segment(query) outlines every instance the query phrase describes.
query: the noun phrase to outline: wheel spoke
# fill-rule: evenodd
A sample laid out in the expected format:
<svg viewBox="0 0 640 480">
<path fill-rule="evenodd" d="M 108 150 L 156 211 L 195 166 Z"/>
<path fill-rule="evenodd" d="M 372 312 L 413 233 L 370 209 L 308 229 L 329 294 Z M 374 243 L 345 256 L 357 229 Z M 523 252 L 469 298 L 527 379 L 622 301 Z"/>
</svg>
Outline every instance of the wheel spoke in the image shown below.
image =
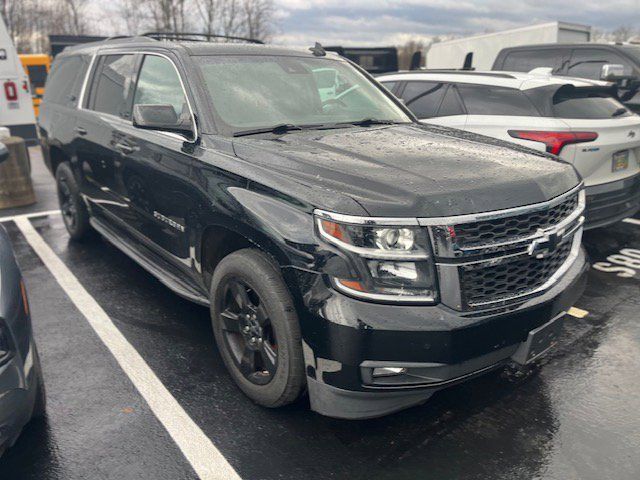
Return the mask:
<svg viewBox="0 0 640 480">
<path fill-rule="evenodd" d="M 256 319 L 260 326 L 264 327 L 269 321 L 268 313 L 264 307 L 261 303 L 255 310 Z"/>
<path fill-rule="evenodd" d="M 249 348 L 247 345 L 244 350 L 241 358 L 239 367 L 242 373 L 247 377 L 253 375 L 256 371 L 256 357 L 257 351 Z"/>
<path fill-rule="evenodd" d="M 239 315 L 227 309 L 220 313 L 222 322 L 221 326 L 223 330 L 232 333 L 241 333 Z"/>
<path fill-rule="evenodd" d="M 262 344 L 260 351 L 263 363 L 264 369 L 268 371 L 271 376 L 275 375 L 277 367 L 277 354 L 269 342 L 265 341 Z"/>
<path fill-rule="evenodd" d="M 247 311 L 251 303 L 246 290 L 245 287 L 238 282 L 234 281 L 229 284 L 229 288 L 238 307 L 239 307 L 241 312 Z"/>
</svg>

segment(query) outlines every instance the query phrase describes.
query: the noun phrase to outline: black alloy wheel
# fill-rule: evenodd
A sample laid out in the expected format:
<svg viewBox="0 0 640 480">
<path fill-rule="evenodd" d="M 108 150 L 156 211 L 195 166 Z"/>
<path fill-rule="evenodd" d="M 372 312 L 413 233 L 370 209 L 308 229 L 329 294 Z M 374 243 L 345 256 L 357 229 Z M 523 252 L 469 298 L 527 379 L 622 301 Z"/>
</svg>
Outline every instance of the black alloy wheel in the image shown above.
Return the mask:
<svg viewBox="0 0 640 480">
<path fill-rule="evenodd" d="M 75 229 L 77 222 L 77 210 L 67 179 L 63 177 L 58 180 L 58 195 L 61 212 L 65 223 L 69 229 Z"/>
<path fill-rule="evenodd" d="M 255 291 L 240 279 L 231 278 L 223 285 L 222 304 L 220 309 L 221 325 L 227 345 L 239 370 L 247 380 L 257 385 L 265 385 L 271 381 L 278 367 L 278 347 L 277 340 L 268 315 L 263 303 Z"/>
<path fill-rule="evenodd" d="M 282 276 L 279 265 L 266 253 L 254 248 L 246 248 L 229 254 L 219 262 L 213 273 L 210 288 L 211 320 L 216 343 L 227 370 L 238 387 L 255 403 L 270 408 L 280 407 L 294 402 L 306 388 L 306 380 L 299 320 L 293 300 Z"/>
<path fill-rule="evenodd" d="M 72 239 L 76 241 L 84 240 L 91 237 L 92 230 L 90 227 L 88 210 L 81 197 L 79 188 L 71 166 L 68 162 L 63 162 L 56 168 L 56 185 L 59 204 L 65 226 Z"/>
</svg>

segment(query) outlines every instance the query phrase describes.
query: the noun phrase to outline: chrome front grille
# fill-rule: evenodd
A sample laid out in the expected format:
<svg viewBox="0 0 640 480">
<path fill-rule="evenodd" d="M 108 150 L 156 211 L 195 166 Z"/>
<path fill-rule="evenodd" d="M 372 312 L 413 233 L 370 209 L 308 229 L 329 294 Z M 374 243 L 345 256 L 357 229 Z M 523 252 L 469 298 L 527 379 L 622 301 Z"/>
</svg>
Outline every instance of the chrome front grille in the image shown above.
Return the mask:
<svg viewBox="0 0 640 480">
<path fill-rule="evenodd" d="M 548 209 L 535 211 L 509 217 L 498 218 L 468 223 L 455 226 L 456 241 L 461 248 L 482 245 L 489 243 L 499 243 L 509 240 L 530 236 L 539 230 L 548 228 L 559 223 L 576 210 L 578 203 L 578 194 L 576 193 L 560 203 Z"/>
<path fill-rule="evenodd" d="M 564 264 L 569 256 L 572 246 L 571 242 L 566 242 L 547 257 L 540 259 L 528 255 L 524 258 L 492 266 L 476 265 L 465 266 L 461 267 L 460 277 L 462 294 L 465 304 L 471 307 L 489 302 L 512 298 L 538 289 Z"/>
<path fill-rule="evenodd" d="M 547 202 L 503 211 L 436 219 L 419 219 L 420 223 L 429 228 L 438 271 L 441 299 L 443 303 L 457 310 L 471 311 L 501 307 L 524 301 L 532 296 L 546 292 L 568 269 L 578 256 L 584 220 L 585 197 L 581 186 L 574 189 Z"/>
</svg>

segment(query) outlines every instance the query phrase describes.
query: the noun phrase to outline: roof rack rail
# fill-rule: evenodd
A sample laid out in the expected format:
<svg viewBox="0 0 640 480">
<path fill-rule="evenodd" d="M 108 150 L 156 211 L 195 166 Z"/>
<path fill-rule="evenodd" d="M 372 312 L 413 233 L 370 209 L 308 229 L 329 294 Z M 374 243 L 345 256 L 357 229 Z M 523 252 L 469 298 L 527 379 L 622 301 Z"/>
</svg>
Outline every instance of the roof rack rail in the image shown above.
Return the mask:
<svg viewBox="0 0 640 480">
<path fill-rule="evenodd" d="M 141 35 L 142 37 L 146 37 L 158 40 L 181 41 L 193 41 L 210 42 L 215 41 L 218 39 L 223 39 L 244 42 L 258 44 L 265 44 L 261 40 L 244 37 L 214 34 L 200 33 L 178 32 L 148 32 Z"/>
</svg>

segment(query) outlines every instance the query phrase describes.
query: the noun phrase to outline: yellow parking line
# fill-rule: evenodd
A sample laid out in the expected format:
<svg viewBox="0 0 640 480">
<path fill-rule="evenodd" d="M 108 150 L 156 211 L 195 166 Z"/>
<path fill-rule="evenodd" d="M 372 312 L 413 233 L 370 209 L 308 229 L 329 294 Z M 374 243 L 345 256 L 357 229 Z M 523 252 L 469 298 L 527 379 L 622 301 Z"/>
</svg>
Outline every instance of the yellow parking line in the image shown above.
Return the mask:
<svg viewBox="0 0 640 480">
<path fill-rule="evenodd" d="M 624 219 L 623 222 L 629 223 L 631 224 L 640 225 L 640 220 L 632 218 L 626 218 L 628 219 Z"/>
<path fill-rule="evenodd" d="M 571 307 L 568 312 L 568 314 L 576 318 L 581 319 L 586 317 L 589 313 L 588 311 L 575 307 Z"/>
</svg>

